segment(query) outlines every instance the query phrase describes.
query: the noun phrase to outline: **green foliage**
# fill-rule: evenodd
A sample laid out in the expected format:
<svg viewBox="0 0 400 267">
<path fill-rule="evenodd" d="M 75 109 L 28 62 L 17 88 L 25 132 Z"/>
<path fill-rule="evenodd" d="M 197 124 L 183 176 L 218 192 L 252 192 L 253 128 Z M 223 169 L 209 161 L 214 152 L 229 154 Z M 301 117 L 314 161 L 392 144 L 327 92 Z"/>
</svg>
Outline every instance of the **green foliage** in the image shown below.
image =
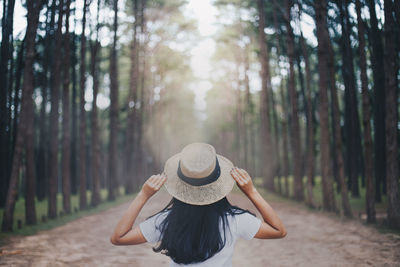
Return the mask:
<svg viewBox="0 0 400 267">
<path fill-rule="evenodd" d="M 47 206 L 48 204 L 47 199 L 42 201 L 36 201 L 36 210 L 38 223 L 35 225 L 26 225 L 24 221 L 25 213 L 25 200 L 20 197 L 16 203 L 14 215 L 14 231 L 11 233 L 0 233 L 0 243 L 5 242 L 12 236 L 19 235 L 32 235 L 43 230 L 48 230 L 65 224 L 76 219 L 103 211 L 112 207 L 126 202 L 134 197 L 136 195 L 123 195 L 123 188 L 120 188 L 121 197 L 118 197 L 115 201 L 109 202 L 106 201 L 107 197 L 107 192 L 105 189 L 101 190 L 101 197 L 103 201 L 101 204 L 94 208 L 90 207 L 90 202 L 87 210 L 79 210 L 79 195 L 72 195 L 71 200 L 72 214 L 61 214 L 60 210 L 62 206 L 62 195 L 58 193 L 57 197 L 58 217 L 53 220 L 46 219 L 45 221 L 42 221 L 42 216 L 47 217 Z M 22 228 L 18 230 L 18 220 L 21 220 L 22 224 Z M 90 199 L 91 193 L 89 190 L 87 193 L 87 199 Z M 4 209 L 0 209 L 0 218 L 2 218 Z"/>
<path fill-rule="evenodd" d="M 360 188 L 360 197 L 352 197 L 349 192 L 349 199 L 351 207 L 355 216 L 357 216 L 361 213 L 365 213 L 365 195 L 366 191 L 365 188 Z M 313 187 L 313 199 L 316 205 L 316 209 L 322 209 L 323 203 L 323 197 L 321 180 L 321 176 L 315 176 L 315 183 Z M 380 212 L 384 213 L 386 210 L 387 201 L 386 197 L 383 197 L 383 201 L 380 203 L 376 203 L 376 209 L 378 213 Z M 337 190 L 338 185 L 334 182 L 335 192 L 335 196 L 337 207 L 341 210 L 341 194 Z M 293 196 L 293 177 L 289 175 L 288 179 L 289 183 L 289 198 L 291 199 Z M 280 180 L 282 189 L 285 189 L 284 179 L 283 176 Z M 307 177 L 304 177 L 303 180 L 304 190 L 306 190 Z M 278 188 L 278 184 L 279 182 L 278 178 L 275 178 L 275 187 Z M 304 192 L 306 196 L 306 191 L 304 191 Z M 361 182 L 361 176 L 360 179 L 360 184 Z M 260 180 L 262 178 L 257 178 Z"/>
</svg>

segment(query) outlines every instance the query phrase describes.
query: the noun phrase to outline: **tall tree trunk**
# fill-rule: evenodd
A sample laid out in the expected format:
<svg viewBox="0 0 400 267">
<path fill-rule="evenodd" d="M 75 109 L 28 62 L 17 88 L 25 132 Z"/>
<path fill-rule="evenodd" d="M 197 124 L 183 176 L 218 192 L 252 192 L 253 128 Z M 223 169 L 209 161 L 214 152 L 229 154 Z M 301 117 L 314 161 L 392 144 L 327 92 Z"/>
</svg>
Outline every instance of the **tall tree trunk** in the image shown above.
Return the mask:
<svg viewBox="0 0 400 267">
<path fill-rule="evenodd" d="M 250 171 L 251 175 L 255 176 L 255 145 L 253 145 L 255 140 L 254 131 L 254 104 L 252 100 L 250 89 L 249 70 L 250 69 L 249 62 L 249 58 L 248 54 L 249 52 L 248 47 L 246 47 L 245 56 L 245 77 L 244 79 L 246 91 L 246 104 L 247 110 L 246 114 L 247 114 L 245 118 L 247 122 L 246 125 L 246 142 L 245 146 L 247 150 L 246 155 L 246 168 Z"/>
<path fill-rule="evenodd" d="M 307 196 L 306 200 L 308 205 L 311 207 L 316 207 L 313 200 L 312 189 L 312 182 L 314 175 L 315 170 L 314 159 L 315 155 L 314 154 L 315 141 L 314 134 L 314 128 L 312 111 L 311 92 L 312 94 L 311 81 L 311 73 L 308 52 L 306 42 L 304 39 L 302 30 L 300 33 L 300 43 L 301 49 L 303 56 L 305 65 L 306 77 L 306 93 L 305 97 L 306 117 L 306 132 L 308 137 L 307 148 L 306 161 L 307 189 Z M 301 18 L 302 8 L 301 4 L 298 2 L 299 8 L 299 18 Z"/>
<path fill-rule="evenodd" d="M 63 204 L 63 209 L 64 213 L 69 214 L 71 211 L 71 199 L 70 201 L 71 189 L 70 181 L 71 179 L 70 164 L 71 149 L 70 151 L 71 138 L 70 115 L 70 92 L 69 88 L 70 84 L 70 39 L 69 26 L 70 8 L 71 0 L 67 0 L 66 4 L 64 44 L 63 86 L 62 103 L 62 114 L 63 118 L 62 123 L 63 136 L 62 143 L 62 182 Z"/>
<path fill-rule="evenodd" d="M 146 80 L 145 78 L 146 72 L 146 42 L 145 37 L 142 38 L 143 41 L 140 47 L 140 52 L 141 52 L 139 56 L 140 60 L 141 70 L 140 75 L 138 73 L 138 77 L 140 76 L 140 85 L 138 94 L 140 97 L 139 103 L 139 107 L 137 119 L 137 129 L 136 154 L 135 162 L 137 167 L 136 168 L 137 170 L 136 175 L 138 178 L 139 185 L 143 183 L 145 178 L 143 162 L 144 157 L 143 152 L 143 145 L 142 141 L 143 127 L 144 114 L 146 106 L 146 88 L 145 84 Z M 146 29 L 145 12 L 146 0 L 140 0 L 140 28 L 142 37 L 146 35 Z"/>
<path fill-rule="evenodd" d="M 384 0 L 384 7 L 385 20 L 384 29 L 384 41 L 385 47 L 384 52 L 385 74 L 386 117 L 386 153 L 387 193 L 388 205 L 387 209 L 388 213 L 388 224 L 393 227 L 400 228 L 400 207 L 399 184 L 398 180 L 399 176 L 398 149 L 398 101 L 397 84 L 396 61 L 397 57 L 396 52 L 396 27 L 395 20 L 393 16 L 394 12 L 394 5 L 392 0 Z"/>
<path fill-rule="evenodd" d="M 334 55 L 333 48 L 330 42 L 329 42 L 327 47 L 329 55 L 328 58 L 328 68 L 330 75 L 330 90 L 332 105 L 332 124 L 334 140 L 333 142 L 335 151 L 334 155 L 336 158 L 338 181 L 340 189 L 342 204 L 343 214 L 347 217 L 352 217 L 351 207 L 349 202 L 347 185 L 345 181 L 344 161 L 342 147 L 343 149 L 342 141 L 342 137 L 340 125 L 340 113 L 339 104 L 336 85 L 335 74 L 334 59 Z"/>
<path fill-rule="evenodd" d="M 55 57 L 52 68 L 52 72 L 51 105 L 49 131 L 50 135 L 49 138 L 49 181 L 48 210 L 48 218 L 55 218 L 57 215 L 57 200 L 58 178 L 59 172 L 58 168 L 59 164 L 58 160 L 59 144 L 58 136 L 59 134 L 59 109 L 60 91 L 61 77 L 60 73 L 61 67 L 61 57 Z M 63 8 L 64 4 L 62 0 L 59 3 L 58 15 L 57 30 L 55 36 L 55 52 L 59 53 L 62 49 L 62 34 L 63 12 Z"/>
<path fill-rule="evenodd" d="M 300 131 L 298 115 L 297 96 L 295 84 L 294 61 L 294 37 L 293 30 L 290 23 L 291 21 L 291 8 L 293 4 L 292 0 L 286 0 L 286 13 L 285 17 L 287 30 L 287 52 L 289 60 L 289 82 L 288 86 L 290 98 L 291 106 L 292 124 L 292 132 L 297 134 L 292 135 L 292 148 L 293 174 L 294 178 L 293 189 L 294 194 L 293 195 L 294 199 L 301 201 L 304 199 L 304 194 L 302 178 L 302 166 L 301 161 L 302 157 L 301 152 L 301 148 Z"/>
<path fill-rule="evenodd" d="M 134 181 L 135 177 L 133 175 L 135 165 L 134 160 L 134 156 L 137 152 L 135 146 L 135 134 L 137 130 L 135 126 L 136 122 L 137 108 L 137 78 L 138 70 L 137 39 L 138 15 L 138 0 L 134 0 L 133 7 L 133 11 L 135 19 L 134 26 L 133 37 L 131 42 L 130 53 L 130 76 L 129 85 L 130 89 L 129 93 L 128 110 L 128 126 L 126 138 L 127 143 L 126 150 L 126 194 L 132 194 L 134 190 Z"/>
<path fill-rule="evenodd" d="M 85 57 L 86 55 L 86 37 L 85 33 L 86 23 L 86 16 L 88 5 L 87 0 L 84 0 L 83 10 L 82 25 L 81 41 L 80 60 L 80 114 L 79 137 L 79 182 L 79 205 L 81 210 L 87 209 L 87 197 L 86 192 L 87 188 L 86 169 L 86 122 L 85 99 L 86 75 Z"/>
<path fill-rule="evenodd" d="M 242 102 L 241 98 L 240 84 L 241 86 L 240 73 L 239 67 L 240 65 L 240 59 L 236 59 L 235 67 L 236 71 L 235 70 L 236 82 L 236 89 L 234 89 L 235 98 L 236 102 L 235 107 L 235 136 L 236 134 L 235 140 L 237 148 L 235 155 L 237 156 L 237 160 L 238 164 L 242 165 L 243 163 L 243 157 L 242 144 L 241 139 L 243 139 L 242 130 L 243 127 L 242 122 L 242 117 L 241 102 Z"/>
<path fill-rule="evenodd" d="M 280 175 L 284 177 L 285 191 L 281 193 L 289 198 L 289 185 L 288 181 L 289 167 L 289 156 L 288 143 L 287 120 L 288 116 L 287 111 L 285 104 L 284 87 L 285 89 L 283 76 L 279 73 L 280 81 L 280 88 L 279 88 L 281 96 L 281 104 L 283 112 L 283 118 L 281 123 L 282 139 L 282 148 L 283 152 L 282 159 L 282 165 L 280 169 Z M 275 37 L 277 52 L 277 62 L 279 67 L 281 52 L 281 44 L 280 39 L 281 33 L 278 24 L 277 12 L 273 12 L 273 17 L 274 27 L 276 34 L 276 39 Z M 276 0 L 273 0 L 274 8 L 279 8 Z"/>
<path fill-rule="evenodd" d="M 37 221 L 36 217 L 35 198 L 35 194 L 36 188 L 35 184 L 36 180 L 35 171 L 35 162 L 34 139 L 34 106 L 33 99 L 29 98 L 27 105 L 27 126 L 25 138 L 26 159 L 25 161 L 26 165 L 25 188 L 25 212 L 26 224 L 30 225 L 34 225 Z"/>
<path fill-rule="evenodd" d="M 116 196 L 117 183 L 118 179 L 117 174 L 117 164 L 118 162 L 117 157 L 118 157 L 117 153 L 118 117 L 118 81 L 117 58 L 116 44 L 117 42 L 118 16 L 118 0 L 114 0 L 113 3 L 114 14 L 113 37 L 113 42 L 111 51 L 110 66 L 110 97 L 111 101 L 110 110 L 110 126 L 109 161 L 109 189 L 108 200 L 114 200 Z"/>
<path fill-rule="evenodd" d="M 353 59 L 353 54 L 350 41 L 350 31 L 351 29 L 349 24 L 347 0 L 337 0 L 340 13 L 340 19 L 342 31 L 341 44 L 342 58 L 343 62 L 342 67 L 342 74 L 345 87 L 345 129 L 347 173 L 348 173 L 351 186 L 352 197 L 358 197 L 360 196 L 358 179 L 359 181 L 359 174 L 361 174 L 362 164 L 361 138 L 358 111 L 357 97 Z"/>
<path fill-rule="evenodd" d="M 6 147 L 9 147 L 10 127 L 7 128 L 7 122 L 9 115 L 7 107 L 7 96 L 12 91 L 8 92 L 8 75 L 9 69 L 8 65 L 10 60 L 13 61 L 12 54 L 10 50 L 10 45 L 12 48 L 13 32 L 13 20 L 15 0 L 4 0 L 3 5 L 2 32 L 2 37 L 0 51 L 1 55 L 0 68 L 0 140 L 0 158 L 0 207 L 4 207 L 7 191 L 7 186 L 9 179 L 9 166 L 10 160 L 8 159 L 9 151 Z M 10 107 L 11 103 L 9 103 Z"/>
<path fill-rule="evenodd" d="M 79 176 L 78 167 L 78 153 L 77 149 L 78 137 L 78 112 L 77 99 L 78 95 L 77 88 L 77 76 L 76 67 L 78 63 L 77 60 L 77 37 L 74 33 L 71 44 L 72 51 L 71 60 L 71 67 L 72 89 L 72 100 L 71 107 L 72 111 L 71 113 L 72 117 L 71 124 L 71 155 L 70 159 L 71 169 L 70 167 L 71 173 L 71 193 L 75 195 L 78 193 L 78 180 Z M 75 28 L 77 23 L 76 13 L 74 15 L 74 26 Z M 76 32 L 74 28 L 73 32 Z"/>
<path fill-rule="evenodd" d="M 26 44 L 25 39 L 21 43 L 17 58 L 18 65 L 17 68 L 15 78 L 14 96 L 13 103 L 14 108 L 13 117 L 12 127 L 11 146 L 10 156 L 12 162 L 12 159 L 16 142 L 17 131 L 20 112 L 18 112 L 21 100 L 20 93 L 21 89 L 22 91 L 21 84 L 22 76 L 24 68 L 24 60 L 25 42 Z M 11 168 L 9 166 L 7 174 L 8 178 L 10 178 L 10 170 Z M 8 184 L 9 180 L 6 180 L 7 184 L 6 191 L 8 188 Z"/>
<path fill-rule="evenodd" d="M 382 191 L 386 193 L 386 145 L 385 122 L 385 72 L 383 58 L 384 58 L 381 32 L 378 26 L 378 22 L 375 9 L 375 0 L 367 0 L 370 16 L 370 22 L 371 26 L 369 38 L 369 42 L 371 45 L 371 60 L 374 85 L 373 92 L 373 105 L 374 147 L 374 156 L 375 154 L 374 163 L 375 187 L 375 199 L 377 202 L 381 202 L 382 198 L 381 199 Z"/>
<path fill-rule="evenodd" d="M 49 71 L 52 67 L 53 57 L 45 57 L 43 64 L 43 73 L 41 93 L 42 98 L 40 116 L 39 124 L 40 130 L 38 146 L 37 167 L 37 181 L 36 192 L 38 200 L 40 201 L 44 200 L 48 193 L 48 184 L 49 164 L 48 156 L 49 152 L 48 139 L 48 129 L 49 131 L 48 118 L 46 108 L 48 104 L 49 90 L 50 86 Z M 54 54 L 54 39 L 53 41 L 56 7 L 56 1 L 51 2 L 48 0 L 46 8 L 46 36 L 44 44 L 45 50 L 50 54 Z"/>
<path fill-rule="evenodd" d="M 358 29 L 359 53 L 360 55 L 360 68 L 361 74 L 360 74 L 362 93 L 362 106 L 363 120 L 364 132 L 363 130 L 364 138 L 364 154 L 365 162 L 366 194 L 365 198 L 366 204 L 367 222 L 372 223 L 376 222 L 375 201 L 373 187 L 373 147 L 371 131 L 371 126 L 370 122 L 371 118 L 370 111 L 370 105 L 368 84 L 367 67 L 365 48 L 364 23 L 361 17 L 361 5 L 360 0 L 356 0 L 355 4 L 356 4 L 357 21 Z"/>
<path fill-rule="evenodd" d="M 280 180 L 281 174 L 280 160 L 279 139 L 279 132 L 278 121 L 277 110 L 276 112 L 277 107 L 275 97 L 273 90 L 271 90 L 271 96 L 270 94 L 271 102 L 272 116 L 273 120 L 274 134 L 274 152 L 275 155 L 274 160 L 274 172 L 273 170 L 274 177 L 277 177 L 278 187 L 278 191 L 281 195 L 282 192 L 281 183 L 281 178 Z"/>
<path fill-rule="evenodd" d="M 327 90 L 329 86 L 329 70 L 328 66 L 329 58 L 329 53 L 328 48 L 330 40 L 327 25 L 327 4 L 326 0 L 317 0 L 315 3 L 315 17 L 318 45 L 318 62 L 319 84 L 319 97 L 320 103 L 319 107 L 320 127 L 321 174 L 322 178 L 323 200 L 323 206 L 326 211 L 336 211 L 336 206 L 333 188 L 332 179 L 329 177 L 331 168 L 329 138 L 329 108 Z"/>
<path fill-rule="evenodd" d="M 282 77 L 280 87 L 281 99 L 281 103 L 283 111 L 282 126 L 282 139 L 283 156 L 282 175 L 284 176 L 284 180 L 285 190 L 284 195 L 285 197 L 289 197 L 289 183 L 288 179 L 290 166 L 289 165 L 289 147 L 288 126 L 288 122 L 287 103 L 284 90 L 285 87 L 283 78 Z"/>
<path fill-rule="evenodd" d="M 271 87 L 269 63 L 269 55 L 267 47 L 266 38 L 264 30 L 265 26 L 264 9 L 264 0 L 258 0 L 258 5 L 259 21 L 258 30 L 260 51 L 261 71 L 261 78 L 262 82 L 261 95 L 260 111 L 261 121 L 261 143 L 262 175 L 264 178 L 264 185 L 268 190 L 274 191 L 274 183 L 272 160 L 271 156 L 272 154 L 272 146 L 270 124 L 270 120 L 268 110 L 269 99 L 268 98 L 270 93 Z"/>
<path fill-rule="evenodd" d="M 29 96 L 26 107 L 26 122 L 27 124 L 25 136 L 25 162 L 26 166 L 25 185 L 25 212 L 26 224 L 33 225 L 37 223 L 36 211 L 35 202 L 35 190 L 36 192 L 35 184 L 36 180 L 35 159 L 35 153 L 34 148 L 35 144 L 34 129 L 34 100 Z"/>
<path fill-rule="evenodd" d="M 249 118 L 249 103 L 251 102 L 250 87 L 248 73 L 249 69 L 248 50 L 248 45 L 246 45 L 243 51 L 244 63 L 244 84 L 245 88 L 244 99 L 243 125 L 244 125 L 243 134 L 244 159 L 244 163 L 245 169 L 250 171 L 249 166 L 249 132 L 251 125 L 248 120 L 251 120 L 251 114 Z"/>
<path fill-rule="evenodd" d="M 98 0 L 97 5 L 97 17 L 96 34 L 96 38 L 91 48 L 91 71 L 93 79 L 93 97 L 91 118 L 92 134 L 92 147 L 91 145 L 92 153 L 92 176 L 93 184 L 91 204 L 93 206 L 97 206 L 101 202 L 100 189 L 100 146 L 98 129 L 97 106 L 97 97 L 99 88 L 98 65 L 98 50 L 100 45 L 98 40 L 99 36 L 99 31 L 100 27 L 99 16 L 101 0 Z"/>
<path fill-rule="evenodd" d="M 26 4 L 28 9 L 27 18 L 27 24 L 25 40 L 26 42 L 26 52 L 24 74 L 24 78 L 22 94 L 21 112 L 20 119 L 18 126 L 18 130 L 15 149 L 13 156 L 11 176 L 3 216 L 2 227 L 2 231 L 11 231 L 13 226 L 13 218 L 19 178 L 19 164 L 21 160 L 24 140 L 27 128 L 27 124 L 29 103 L 32 99 L 34 85 L 33 72 L 33 63 L 35 55 L 35 41 L 40 11 L 43 5 L 43 1 L 38 1 L 28 0 Z"/>
</svg>

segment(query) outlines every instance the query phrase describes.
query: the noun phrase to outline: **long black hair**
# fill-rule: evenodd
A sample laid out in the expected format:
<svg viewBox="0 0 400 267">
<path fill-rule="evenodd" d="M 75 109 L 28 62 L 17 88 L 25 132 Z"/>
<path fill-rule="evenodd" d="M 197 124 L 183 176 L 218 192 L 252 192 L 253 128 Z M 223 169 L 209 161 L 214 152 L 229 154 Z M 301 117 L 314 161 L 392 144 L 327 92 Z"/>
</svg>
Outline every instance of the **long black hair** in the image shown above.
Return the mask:
<svg viewBox="0 0 400 267">
<path fill-rule="evenodd" d="M 253 213 L 230 204 L 226 197 L 214 203 L 207 205 L 193 205 L 185 203 L 175 198 L 172 199 L 165 208 L 155 215 L 165 212 L 169 212 L 161 223 L 157 226 L 161 233 L 161 241 L 158 246 L 154 247 L 153 251 L 162 253 L 168 256 L 175 262 L 179 264 L 187 264 L 205 261 L 221 250 L 225 246 L 226 240 L 226 233 L 225 229 L 229 228 L 228 215 L 237 215 L 247 212 L 253 215 Z M 222 221 L 223 233 L 220 233 L 219 226 Z"/>
</svg>

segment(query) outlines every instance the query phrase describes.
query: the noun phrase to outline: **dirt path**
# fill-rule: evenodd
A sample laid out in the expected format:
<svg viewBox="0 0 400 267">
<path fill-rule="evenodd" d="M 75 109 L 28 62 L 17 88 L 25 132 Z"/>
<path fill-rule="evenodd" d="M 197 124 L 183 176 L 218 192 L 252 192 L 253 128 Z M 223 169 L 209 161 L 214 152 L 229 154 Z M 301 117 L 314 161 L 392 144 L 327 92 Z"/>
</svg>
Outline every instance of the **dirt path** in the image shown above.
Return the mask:
<svg viewBox="0 0 400 267">
<path fill-rule="evenodd" d="M 286 238 L 278 240 L 260 240 L 254 239 L 250 241 L 239 240 L 236 245 L 233 260 L 233 267 L 249 266 L 253 267 L 266 266 L 400 266 L 400 237 L 392 234 L 381 234 L 372 228 L 363 226 L 358 221 L 342 222 L 325 214 L 307 211 L 299 205 L 293 205 L 286 203 L 270 203 L 281 217 L 288 230 L 288 234 Z M 153 252 L 149 244 L 135 246 L 119 247 L 113 246 L 109 241 L 110 234 L 118 220 L 130 203 L 127 203 L 98 214 L 82 218 L 60 227 L 31 236 L 13 239 L 9 245 L 0 248 L 9 251 L 20 251 L 15 255 L 0 256 L 0 265 L 17 266 L 144 266 L 168 266 L 169 260 L 166 256 Z M 148 202 L 138 218 L 139 222 L 148 216 L 161 209 L 170 198 L 166 192 L 160 192 Z M 242 195 L 233 193 L 227 197 L 232 203 L 256 212 L 251 203 Z"/>
</svg>

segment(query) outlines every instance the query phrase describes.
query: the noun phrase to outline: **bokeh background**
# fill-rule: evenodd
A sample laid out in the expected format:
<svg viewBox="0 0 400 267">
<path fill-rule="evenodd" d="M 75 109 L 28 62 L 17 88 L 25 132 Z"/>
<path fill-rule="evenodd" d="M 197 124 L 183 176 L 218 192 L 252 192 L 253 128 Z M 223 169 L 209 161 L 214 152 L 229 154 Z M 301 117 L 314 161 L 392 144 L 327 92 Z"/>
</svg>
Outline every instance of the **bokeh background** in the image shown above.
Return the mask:
<svg viewBox="0 0 400 267">
<path fill-rule="evenodd" d="M 193 141 L 211 143 L 218 153 L 230 158 L 236 165 L 247 170 L 260 188 L 306 205 L 312 209 L 328 211 L 338 217 L 354 218 L 391 229 L 400 228 L 399 165 L 399 105 L 400 1 L 388 0 L 283 1 L 193 0 L 2 0 L 1 4 L 0 123 L 0 213 L 2 217 L 2 231 L 29 234 L 61 224 L 83 214 L 126 201 L 123 195 L 132 196 L 150 175 L 162 172 L 165 160 Z"/>
</svg>

